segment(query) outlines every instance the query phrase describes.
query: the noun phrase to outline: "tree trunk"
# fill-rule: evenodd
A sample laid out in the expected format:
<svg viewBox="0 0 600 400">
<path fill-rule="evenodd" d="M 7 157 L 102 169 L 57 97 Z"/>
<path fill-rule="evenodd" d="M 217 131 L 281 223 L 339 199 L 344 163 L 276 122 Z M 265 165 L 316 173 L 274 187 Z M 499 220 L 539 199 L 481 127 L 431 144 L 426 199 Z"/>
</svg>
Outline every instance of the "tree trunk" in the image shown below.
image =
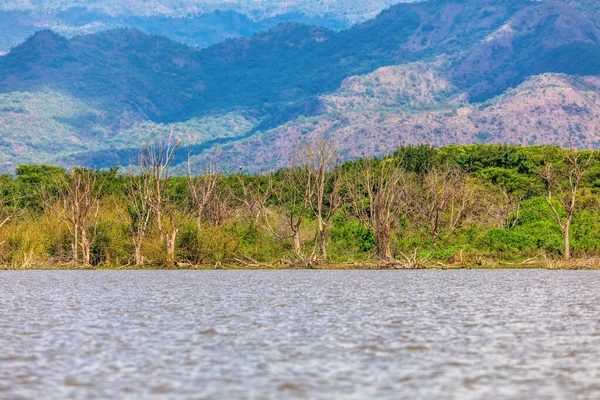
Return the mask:
<svg viewBox="0 0 600 400">
<path fill-rule="evenodd" d="M 321 255 L 321 257 L 323 261 L 327 261 L 327 252 L 325 236 L 325 232 L 326 231 L 322 230 L 319 233 L 319 243 Z"/>
<path fill-rule="evenodd" d="M 175 262 L 175 250 L 176 236 L 178 232 L 178 229 L 174 229 L 171 235 L 167 233 L 165 233 L 165 241 L 167 253 L 167 266 L 170 268 L 174 266 Z"/>
<path fill-rule="evenodd" d="M 79 227 L 77 223 L 75 223 L 73 227 L 74 236 L 73 239 L 72 247 L 73 257 L 73 261 L 78 264 L 79 258 Z"/>
<path fill-rule="evenodd" d="M 321 218 L 319 218 L 318 223 L 318 229 L 317 236 L 320 253 L 320 258 L 324 261 L 328 260 L 327 259 L 327 254 L 325 233 L 325 226 L 326 226 L 324 222 Z"/>
<path fill-rule="evenodd" d="M 85 243 L 87 244 L 82 244 L 82 248 L 83 258 L 82 260 L 84 265 L 90 265 L 91 259 L 91 250 L 89 244 Z"/>
<path fill-rule="evenodd" d="M 391 248 L 391 238 L 389 232 L 385 231 L 381 231 L 377 236 L 377 253 L 380 260 L 385 261 L 389 261 L 393 260 Z"/>
<path fill-rule="evenodd" d="M 91 246 L 88 239 L 86 230 L 82 228 L 81 237 L 81 245 L 80 243 L 82 250 L 82 260 L 84 265 L 90 265 L 91 255 Z"/>
<path fill-rule="evenodd" d="M 139 267 L 143 265 L 144 264 L 144 260 L 141 249 L 142 245 L 141 241 L 139 242 L 135 242 L 135 266 Z"/>
<path fill-rule="evenodd" d="M 570 221 L 566 221 L 568 222 L 565 225 L 565 229 L 563 230 L 564 238 L 564 257 L 565 261 L 569 261 L 571 260 L 570 241 Z"/>
<path fill-rule="evenodd" d="M 300 238 L 299 234 L 299 230 L 295 230 L 297 231 L 294 231 L 293 236 L 294 249 L 297 257 L 301 259 L 303 258 L 303 254 L 302 254 Z"/>
</svg>

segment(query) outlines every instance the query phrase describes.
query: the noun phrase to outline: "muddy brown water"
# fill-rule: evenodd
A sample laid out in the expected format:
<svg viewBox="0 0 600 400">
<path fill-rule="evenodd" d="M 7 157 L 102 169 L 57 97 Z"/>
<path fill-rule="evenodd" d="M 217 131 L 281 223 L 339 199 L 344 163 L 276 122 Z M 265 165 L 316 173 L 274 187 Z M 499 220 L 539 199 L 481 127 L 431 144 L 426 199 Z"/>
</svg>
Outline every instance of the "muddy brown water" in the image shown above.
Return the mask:
<svg viewBox="0 0 600 400">
<path fill-rule="evenodd" d="M 303 398 L 318 399 L 403 399 L 535 398 L 600 399 L 600 272 L 527 270 L 467 271 L 0 271 L 0 399 L 74 398 L 263 399 Z"/>
</svg>

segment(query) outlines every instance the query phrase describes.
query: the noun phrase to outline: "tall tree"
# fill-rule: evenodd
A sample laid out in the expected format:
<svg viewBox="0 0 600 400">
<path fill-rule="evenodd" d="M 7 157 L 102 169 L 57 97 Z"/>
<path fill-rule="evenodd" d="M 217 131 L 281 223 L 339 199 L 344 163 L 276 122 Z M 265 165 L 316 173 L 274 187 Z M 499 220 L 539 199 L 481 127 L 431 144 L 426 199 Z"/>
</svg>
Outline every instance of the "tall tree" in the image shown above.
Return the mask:
<svg viewBox="0 0 600 400">
<path fill-rule="evenodd" d="M 96 239 L 99 216 L 99 202 L 102 184 L 98 182 L 96 172 L 88 169 L 72 168 L 68 177 L 58 182 L 56 195 L 47 188 L 43 189 L 42 196 L 45 210 L 63 221 L 69 229 L 72 239 L 72 259 L 74 263 L 79 264 L 89 265 L 91 260 L 91 248 Z"/>
<path fill-rule="evenodd" d="M 561 230 L 563 235 L 563 239 L 564 251 L 563 256 L 566 261 L 571 261 L 570 234 L 570 229 L 577 205 L 577 197 L 581 182 L 584 175 L 591 165 L 593 158 L 593 152 L 582 152 L 571 150 L 559 150 L 561 154 L 559 158 L 553 160 L 546 155 L 539 173 L 546 186 L 544 197 L 552 212 L 552 217 Z"/>
<path fill-rule="evenodd" d="M 432 168 L 424 174 L 416 189 L 417 194 L 416 209 L 416 218 L 424 221 L 433 240 L 437 240 L 443 232 L 451 233 L 464 224 L 472 214 L 474 207 L 474 192 L 468 181 L 468 175 L 457 167 L 446 166 Z"/>
<path fill-rule="evenodd" d="M 263 221 L 270 232 L 276 237 L 281 240 L 292 239 L 296 259 L 303 262 L 306 262 L 306 255 L 302 249 L 301 232 L 302 225 L 306 216 L 306 212 L 310 209 L 310 204 L 308 200 L 312 195 L 313 187 L 312 183 L 308 185 L 303 185 L 308 180 L 303 176 L 307 173 L 302 168 L 296 167 L 292 167 L 278 172 L 278 179 L 276 179 L 272 173 L 269 177 L 270 181 L 268 187 L 272 198 L 278 209 L 283 215 L 283 223 L 276 227 L 271 221 L 271 214 L 268 208 L 263 209 Z"/>
<path fill-rule="evenodd" d="M 19 192 L 16 181 L 15 181 L 8 175 L 2 175 L 0 178 L 0 232 L 4 227 L 5 225 L 14 220 L 23 214 L 29 202 L 27 198 Z M 4 244 L 3 240 L 0 245 Z"/>
<path fill-rule="evenodd" d="M 142 266 L 144 263 L 144 258 L 142 252 L 142 247 L 151 225 L 153 210 L 151 205 L 152 193 L 152 180 L 148 173 L 140 174 L 134 165 L 138 165 L 139 159 L 132 161 L 124 187 L 127 211 L 123 212 L 117 204 L 116 206 L 123 220 L 127 222 L 134 246 L 134 261 L 136 266 Z"/>
<path fill-rule="evenodd" d="M 175 264 L 175 250 L 176 238 L 179 231 L 175 219 L 177 210 L 177 206 L 172 195 L 169 191 L 169 186 L 172 176 L 170 169 L 174 161 L 178 149 L 180 145 L 180 141 L 173 138 L 173 131 L 169 137 L 165 142 L 161 137 L 156 144 L 147 144 L 140 150 L 137 161 L 140 177 L 148 181 L 143 184 L 149 186 L 149 204 L 155 219 L 159 237 L 163 240 L 166 248 L 166 265 L 172 268 Z"/>
<path fill-rule="evenodd" d="M 397 228 L 402 217 L 410 211 L 412 203 L 411 175 L 405 171 L 398 159 L 391 158 L 380 160 L 365 159 L 356 163 L 355 168 L 349 173 L 345 175 L 345 186 L 357 216 L 363 225 L 374 232 L 377 243 L 377 254 L 380 260 L 391 261 L 394 257 L 392 250 L 392 233 Z"/>
<path fill-rule="evenodd" d="M 304 199 L 311 209 L 317 221 L 316 241 L 311 258 L 316 262 L 320 259 L 327 260 L 326 232 L 334 214 L 339 208 L 341 204 L 340 188 L 341 188 L 340 170 L 336 168 L 339 163 L 337 147 L 330 139 L 319 139 L 315 141 L 300 144 L 294 156 L 293 164 L 296 168 L 291 170 L 296 172 L 295 182 L 298 192 Z"/>
<path fill-rule="evenodd" d="M 199 229 L 203 224 L 207 224 L 211 226 L 219 226 L 223 224 L 232 212 L 232 208 L 230 204 L 230 193 L 222 186 L 218 184 L 222 178 L 220 170 L 221 162 L 221 153 L 220 148 L 216 148 L 212 155 L 208 160 L 200 176 L 195 176 L 192 172 L 191 164 L 188 160 L 188 188 L 191 199 L 191 206 Z"/>
</svg>

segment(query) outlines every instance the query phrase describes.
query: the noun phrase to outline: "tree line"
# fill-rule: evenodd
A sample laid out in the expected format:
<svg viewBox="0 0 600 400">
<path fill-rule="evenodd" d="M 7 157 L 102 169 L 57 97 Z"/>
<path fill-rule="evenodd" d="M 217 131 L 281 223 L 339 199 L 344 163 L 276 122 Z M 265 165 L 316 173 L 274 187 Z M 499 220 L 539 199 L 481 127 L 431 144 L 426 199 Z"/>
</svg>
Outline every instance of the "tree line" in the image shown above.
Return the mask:
<svg viewBox="0 0 600 400">
<path fill-rule="evenodd" d="M 341 162 L 336 144 L 327 138 L 297 144 L 287 168 L 261 175 L 223 172 L 220 151 L 216 149 L 200 171 L 189 165 L 187 176 L 174 175 L 171 168 L 180 144 L 170 139 L 143 146 L 127 168 L 100 170 L 22 164 L 13 175 L 0 176 L 0 253 L 2 265 L 17 267 L 52 266 L 126 266 L 181 267 L 228 264 L 266 266 L 276 263 L 309 267 L 338 262 L 367 262 L 392 263 L 422 259 L 450 262 L 460 256 L 461 263 L 489 259 L 521 260 L 540 255 L 565 258 L 595 256 L 600 253 L 600 153 L 547 146 L 471 145 L 436 148 L 426 145 L 400 147 L 391 156 Z"/>
</svg>

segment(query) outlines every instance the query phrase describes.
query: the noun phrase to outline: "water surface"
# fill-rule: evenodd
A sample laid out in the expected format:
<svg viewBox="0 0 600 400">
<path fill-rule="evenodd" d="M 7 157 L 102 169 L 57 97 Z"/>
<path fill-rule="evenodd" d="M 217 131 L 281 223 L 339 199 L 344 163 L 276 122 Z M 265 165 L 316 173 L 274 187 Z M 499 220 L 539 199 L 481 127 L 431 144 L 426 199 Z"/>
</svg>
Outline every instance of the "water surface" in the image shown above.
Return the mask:
<svg viewBox="0 0 600 400">
<path fill-rule="evenodd" d="M 19 271 L 0 271 L 0 398 L 172 398 L 225 399 L 232 398 L 269 399 L 294 398 L 390 399 L 441 398 L 600 398 L 600 272 L 513 270 L 509 271 Z"/>
</svg>

